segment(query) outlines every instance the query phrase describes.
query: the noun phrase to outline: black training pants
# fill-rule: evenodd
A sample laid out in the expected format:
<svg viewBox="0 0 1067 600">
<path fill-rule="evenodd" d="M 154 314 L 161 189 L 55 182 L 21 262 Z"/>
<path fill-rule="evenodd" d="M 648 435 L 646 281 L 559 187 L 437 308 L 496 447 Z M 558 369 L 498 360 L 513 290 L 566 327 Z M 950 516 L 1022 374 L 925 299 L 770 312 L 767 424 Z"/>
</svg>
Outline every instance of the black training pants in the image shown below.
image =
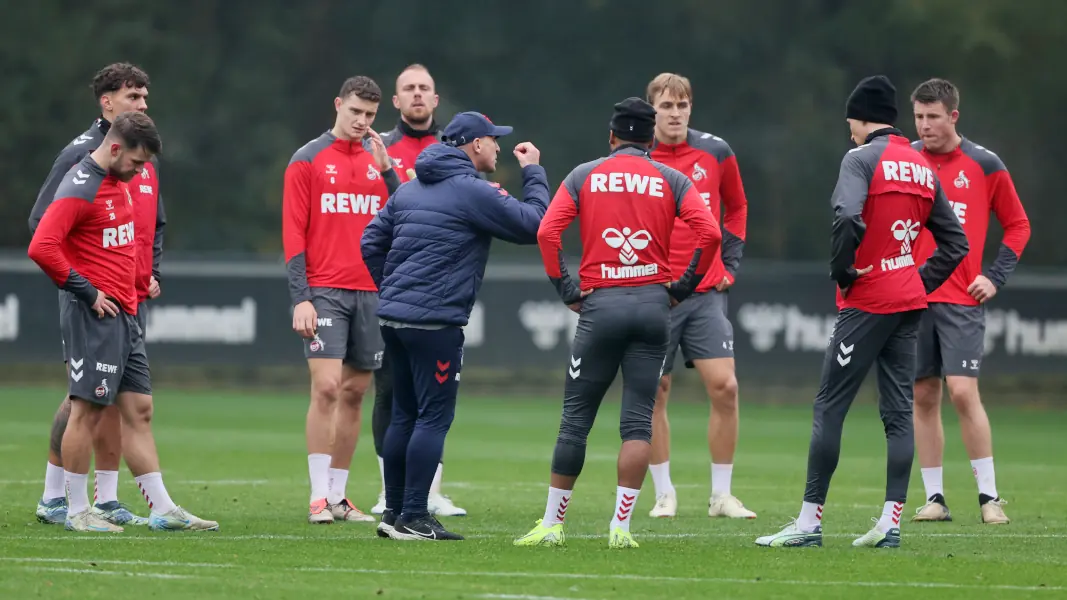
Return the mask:
<svg viewBox="0 0 1067 600">
<path fill-rule="evenodd" d="M 815 400 L 812 434 L 809 451 L 807 483 L 804 501 L 824 505 L 833 474 L 838 464 L 844 419 L 871 365 L 877 365 L 880 413 L 887 440 L 887 477 L 885 501 L 905 503 L 914 451 L 913 410 L 913 388 L 916 365 L 917 337 L 922 310 L 890 314 L 873 314 L 853 309 L 845 309 L 839 313 L 824 361 L 820 388 Z"/>
<path fill-rule="evenodd" d="M 621 440 L 651 440 L 651 422 L 656 393 L 670 339 L 670 304 L 666 288 L 660 284 L 640 287 L 598 289 L 585 298 L 572 347 L 564 393 L 562 418 L 552 464 L 553 473 L 568 476 L 578 476 L 584 464 L 587 438 L 603 398 L 621 367 L 623 379 L 623 391 L 620 419 Z"/>
</svg>

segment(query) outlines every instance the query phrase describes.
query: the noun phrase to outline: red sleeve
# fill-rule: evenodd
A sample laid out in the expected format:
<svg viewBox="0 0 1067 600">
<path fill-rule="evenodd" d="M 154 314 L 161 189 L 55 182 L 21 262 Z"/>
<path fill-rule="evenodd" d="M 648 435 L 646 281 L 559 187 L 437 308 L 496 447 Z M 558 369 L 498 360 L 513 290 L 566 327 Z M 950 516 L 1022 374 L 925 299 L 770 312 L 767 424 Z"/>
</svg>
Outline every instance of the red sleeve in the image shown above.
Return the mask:
<svg viewBox="0 0 1067 600">
<path fill-rule="evenodd" d="M 27 254 L 61 289 L 72 274 L 72 269 L 69 261 L 62 251 L 62 242 L 80 221 L 84 207 L 91 205 L 88 201 L 78 198 L 64 198 L 55 201 L 49 206 L 34 233 Z"/>
<path fill-rule="evenodd" d="M 562 277 L 561 269 L 562 247 L 561 234 L 578 215 L 577 204 L 565 184 L 561 185 L 553 198 L 540 224 L 537 235 L 537 240 L 546 272 L 550 278 L 557 279 Z"/>
<path fill-rule="evenodd" d="M 702 278 L 708 271 L 715 255 L 719 252 L 722 239 L 722 233 L 695 187 L 690 186 L 685 193 L 679 207 L 678 215 L 693 231 L 697 238 L 697 248 L 702 251 L 699 263 L 696 268 L 696 273 Z"/>
<path fill-rule="evenodd" d="M 736 156 L 730 155 L 721 165 L 720 195 L 723 203 L 723 231 L 722 253 L 723 261 L 730 283 L 734 283 L 735 275 L 739 268 L 747 231 L 747 201 L 742 183 Z"/>
<path fill-rule="evenodd" d="M 285 258 L 287 262 L 293 258 L 305 252 L 307 244 L 307 235 L 310 213 L 310 194 L 311 164 L 304 161 L 292 162 L 285 171 L 283 197 L 283 222 L 282 233 Z"/>
<path fill-rule="evenodd" d="M 1012 250 L 1018 259 L 1020 257 L 1030 237 L 1030 223 L 1019 198 L 1009 173 L 1004 169 L 991 175 L 989 183 L 992 189 L 991 209 L 1004 231 L 1003 244 Z"/>
</svg>

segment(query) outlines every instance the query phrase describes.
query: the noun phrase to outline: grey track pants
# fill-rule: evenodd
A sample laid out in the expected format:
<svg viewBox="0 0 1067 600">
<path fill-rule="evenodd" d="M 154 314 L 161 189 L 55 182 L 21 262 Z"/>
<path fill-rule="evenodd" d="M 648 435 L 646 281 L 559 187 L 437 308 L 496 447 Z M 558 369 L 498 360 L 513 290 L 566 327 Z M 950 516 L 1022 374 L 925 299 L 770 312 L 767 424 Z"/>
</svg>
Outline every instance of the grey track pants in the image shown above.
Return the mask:
<svg viewBox="0 0 1067 600">
<path fill-rule="evenodd" d="M 853 309 L 845 309 L 839 313 L 824 361 L 820 388 L 815 400 L 813 426 L 809 452 L 805 501 L 824 505 L 832 476 L 838 465 L 844 420 L 861 385 L 872 365 L 877 365 L 880 413 L 887 441 L 886 501 L 905 503 L 914 453 L 913 406 L 913 388 L 916 365 L 917 337 L 922 310 L 891 314 L 872 314 Z"/>
<path fill-rule="evenodd" d="M 641 287 L 599 289 L 585 299 L 572 348 L 564 394 L 563 412 L 552 464 L 553 473 L 569 476 L 579 476 L 584 464 L 587 438 L 603 398 L 621 368 L 623 379 L 623 389 L 620 418 L 620 435 L 623 440 L 651 440 L 651 422 L 656 393 L 670 337 L 669 325 L 670 311 L 668 292 L 662 284 Z"/>
</svg>

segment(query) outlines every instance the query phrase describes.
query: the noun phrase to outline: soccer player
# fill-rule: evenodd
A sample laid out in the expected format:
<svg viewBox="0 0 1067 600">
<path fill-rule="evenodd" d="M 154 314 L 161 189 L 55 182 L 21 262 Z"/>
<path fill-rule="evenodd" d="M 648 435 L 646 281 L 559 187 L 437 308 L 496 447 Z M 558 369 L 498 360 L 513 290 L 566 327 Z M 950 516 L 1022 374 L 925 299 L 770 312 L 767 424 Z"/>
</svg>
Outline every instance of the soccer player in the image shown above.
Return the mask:
<svg viewBox="0 0 1067 600">
<path fill-rule="evenodd" d="M 397 78 L 393 105 L 402 114 L 396 126 L 392 131 L 380 134 L 402 182 L 415 178 L 414 164 L 419 153 L 428 146 L 440 141 L 441 131 L 434 119 L 434 113 L 439 101 L 433 78 L 426 67 L 420 64 L 412 64 L 404 69 Z M 389 357 L 385 355 L 379 370 L 374 373 L 375 397 L 372 421 L 375 448 L 378 456 L 382 485 L 377 504 L 370 510 L 374 514 L 382 514 L 385 509 L 384 461 L 382 457 L 385 434 L 391 419 L 392 403 L 392 384 Z M 428 499 L 428 508 L 431 514 L 439 516 L 465 516 L 468 511 L 455 505 L 441 490 L 443 464 L 439 464 L 432 483 Z"/>
<path fill-rule="evenodd" d="M 537 235 L 546 271 L 565 304 L 580 315 L 567 372 L 562 417 L 551 466 L 551 479 L 544 516 L 530 532 L 514 541 L 515 546 L 559 546 L 565 544 L 564 519 L 585 460 L 587 438 L 603 398 L 621 368 L 623 378 L 617 496 L 609 531 L 609 548 L 638 547 L 630 532 L 631 515 L 650 461 L 653 407 L 670 337 L 671 301 L 683 301 L 703 279 L 722 240 L 719 229 L 694 185 L 683 173 L 653 161 L 649 156 L 656 120 L 656 109 L 641 99 L 629 98 L 615 105 L 609 133 L 610 155 L 579 166 L 567 176 L 552 201 Z M 671 236 L 677 217 L 689 224 L 697 241 L 687 268 L 679 272 L 679 280 L 671 284 Z M 583 254 L 577 283 L 571 278 L 564 263 L 560 235 L 577 217 L 581 234 Z"/>
<path fill-rule="evenodd" d="M 877 363 L 880 412 L 887 440 L 887 485 L 883 513 L 869 532 L 853 541 L 855 547 L 891 548 L 900 546 L 900 517 L 906 498 L 914 451 L 912 401 L 919 322 L 929 294 L 943 284 L 968 253 L 967 239 L 931 168 L 894 125 L 897 115 L 895 86 L 884 75 L 862 79 L 846 102 L 846 116 L 854 143 L 859 145 L 844 156 L 832 198 L 833 214 L 831 276 L 836 282 L 839 312 L 825 356 L 820 387 L 815 402 L 804 499 L 799 517 L 778 533 L 758 538 L 756 545 L 776 547 L 822 546 L 822 509 L 839 457 L 844 419 L 869 369 Z M 939 246 L 926 263 L 917 269 L 912 244 L 924 228 L 929 230 Z"/>
<path fill-rule="evenodd" d="M 65 356 L 69 366 L 70 417 L 62 442 L 66 486 L 70 504 L 64 526 L 73 531 L 119 532 L 124 530 L 90 509 L 87 491 L 87 475 L 92 452 L 92 435 L 108 405 L 117 405 L 123 422 L 123 454 L 151 510 L 148 527 L 158 530 L 218 530 L 218 523 L 200 519 L 173 503 L 163 483 L 151 423 L 153 409 L 149 373 L 142 330 L 137 321 L 136 248 L 134 199 L 127 185 L 161 149 L 160 137 L 151 119 L 141 112 L 127 112 L 117 116 L 98 147 L 65 174 L 33 237 L 27 254 L 63 291 L 60 310 Z"/>
<path fill-rule="evenodd" d="M 914 521 L 951 521 L 942 483 L 944 432 L 941 420 L 942 378 L 944 374 L 951 401 L 959 416 L 961 431 L 978 487 L 978 502 L 984 524 L 1009 524 L 996 488 L 989 421 L 980 399 L 977 380 L 984 348 L 985 304 L 1002 288 L 1015 268 L 1030 237 L 1030 224 L 1006 167 L 996 154 L 957 133 L 959 90 L 949 81 L 933 78 L 917 87 L 911 97 L 919 141 L 913 142 L 944 183 L 947 196 L 967 236 L 972 251 L 945 284 L 928 297 L 929 307 L 920 325 L 915 393 L 915 428 L 918 456 L 928 502 L 917 510 Z M 991 211 L 1004 229 L 1003 240 L 994 263 L 982 274 L 982 257 Z M 915 253 L 920 261 L 934 251 L 935 241 L 923 233 L 916 241 Z"/>
<path fill-rule="evenodd" d="M 114 63 L 96 72 L 91 86 L 101 114 L 87 131 L 73 139 L 59 154 L 38 195 L 29 220 L 30 232 L 35 231 L 66 173 L 99 146 L 117 115 L 129 111 L 146 112 L 149 78 L 144 71 L 128 63 Z M 158 162 L 154 156 L 133 179 L 130 186 L 134 200 L 135 232 L 138 255 L 137 263 L 138 321 L 143 332 L 146 327 L 144 301 L 160 296 L 159 269 L 166 218 L 158 185 Z M 103 410 L 98 427 L 92 434 L 96 460 L 94 510 L 104 519 L 116 525 L 147 525 L 148 519 L 135 515 L 118 502 L 118 472 L 122 447 L 120 414 L 117 406 L 113 405 Z M 45 489 L 36 509 L 37 520 L 46 524 L 65 524 L 67 508 L 61 445 L 71 410 L 70 397 L 65 397 L 55 415 L 51 431 L 49 455 L 45 478 Z M 79 367 L 74 370 L 81 376 L 82 371 Z"/>
<path fill-rule="evenodd" d="M 446 530 L 428 510 L 428 495 L 454 415 L 463 358 L 464 331 L 484 273 L 493 237 L 520 244 L 533 244 L 549 198 L 547 177 L 539 162 L 539 152 L 530 142 L 519 143 L 513 151 L 522 169 L 524 201 L 517 200 L 500 187 L 477 176 L 495 171 L 499 147 L 497 139 L 512 132 L 512 128 L 494 125 L 487 117 L 474 111 L 457 114 L 444 130 L 446 144 L 432 145 L 421 153 L 415 163 L 416 179 L 403 185 L 363 232 L 362 255 L 374 281 L 379 284 L 381 329 L 393 371 L 393 413 L 384 443 L 386 507 L 378 527 L 378 536 L 401 540 L 462 540 L 462 536 Z"/>
<path fill-rule="evenodd" d="M 715 253 L 709 273 L 691 298 L 671 310 L 671 338 L 653 415 L 652 453 L 650 467 L 657 499 L 651 517 L 675 517 L 677 510 L 677 495 L 669 477 L 670 433 L 667 411 L 675 356 L 680 346 L 687 367 L 696 369 L 711 400 L 711 408 L 708 426 L 708 441 L 711 457 L 711 488 L 708 512 L 709 517 L 755 518 L 756 514 L 746 508 L 731 492 L 733 460 L 738 438 L 738 383 L 735 375 L 732 325 L 726 315 L 728 290 L 736 280 L 746 236 L 747 203 L 736 159 L 730 146 L 721 138 L 689 128 L 693 98 L 690 80 L 677 74 L 663 73 L 654 78 L 647 87 L 647 99 L 657 110 L 656 141 L 651 153 L 652 159 L 687 174 L 717 224 L 723 215 L 721 253 Z M 690 228 L 680 219 L 676 222 L 670 245 L 671 269 L 678 274 L 685 271 L 697 242 Z"/>
<path fill-rule="evenodd" d="M 331 523 L 335 520 L 373 522 L 375 518 L 360 511 L 346 496 L 347 478 L 360 431 L 362 401 L 374 370 L 381 365 L 383 349 L 375 313 L 378 305 L 377 289 L 361 259 L 359 241 L 364 229 L 400 183 L 380 137 L 371 129 L 381 97 L 380 87 L 367 76 L 347 78 L 334 102 L 337 115 L 333 127 L 295 152 L 285 173 L 283 200 L 283 239 L 293 311 L 293 329 L 302 336 L 311 379 L 310 403 L 306 424 L 310 494 L 309 523 Z M 365 148 L 364 139 L 369 137 L 370 152 Z"/>
</svg>

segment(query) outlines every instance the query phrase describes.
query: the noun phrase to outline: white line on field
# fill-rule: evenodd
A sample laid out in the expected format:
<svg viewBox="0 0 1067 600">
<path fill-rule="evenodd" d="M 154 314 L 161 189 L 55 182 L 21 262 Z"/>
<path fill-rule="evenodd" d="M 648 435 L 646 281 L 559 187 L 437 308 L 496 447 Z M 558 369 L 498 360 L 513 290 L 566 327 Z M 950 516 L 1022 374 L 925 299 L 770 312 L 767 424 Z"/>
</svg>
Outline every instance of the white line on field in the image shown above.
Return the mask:
<svg viewBox="0 0 1067 600">
<path fill-rule="evenodd" d="M 945 589 L 993 589 L 1009 591 L 1067 591 L 1066 587 L 1056 586 L 991 585 L 962 584 L 943 582 L 871 581 L 812 581 L 758 578 L 754 579 L 612 574 L 577 573 L 513 572 L 457 571 L 422 571 L 383 569 L 362 569 L 331 567 L 291 567 L 282 569 L 291 572 L 317 572 L 386 575 L 407 575 L 454 577 L 572 579 L 635 581 L 658 581 L 672 583 L 716 583 L 739 584 L 794 585 L 845 587 L 889 587 Z M 191 578 L 197 576 L 187 575 L 155 574 L 55 567 L 40 567 L 24 566 L 28 570 L 97 574 L 126 575 L 140 577 L 175 578 Z M 203 567 L 206 563 L 188 563 L 172 562 L 167 565 L 174 567 Z M 497 598 L 538 598 L 529 596 L 481 596 Z M 215 567 L 224 568 L 237 566 L 223 563 L 208 563 Z M 139 561 L 110 561 L 114 564 L 138 564 Z M 63 559 L 74 561 L 83 559 Z"/>
<path fill-rule="evenodd" d="M 209 485 L 232 486 L 251 486 L 274 485 L 296 485 L 304 482 L 293 480 L 244 479 L 223 479 L 221 480 L 176 480 L 172 482 L 167 482 L 172 485 Z M 0 480 L 0 485 L 37 485 L 45 483 L 43 479 L 29 479 L 25 480 Z"/>
<path fill-rule="evenodd" d="M 509 572 L 490 572 L 414 571 L 394 570 L 307 567 L 295 569 L 299 571 L 362 574 L 461 577 L 568 579 L 656 581 L 675 583 L 709 583 L 779 585 L 829 586 L 838 587 L 884 587 L 1001 590 L 1010 591 L 1066 591 L 1066 587 L 1052 586 L 981 585 L 930 582 L 858 581 L 810 581 L 796 580 L 687 577 L 640 575 L 579 573 Z"/>
<path fill-rule="evenodd" d="M 153 573 L 128 572 L 118 571 L 105 571 L 90 569 L 78 569 L 58 567 L 33 567 L 27 566 L 22 569 L 37 572 L 49 572 L 81 574 L 124 576 L 139 578 L 165 579 L 169 580 L 176 579 L 199 579 L 200 577 L 193 575 L 184 575 Z"/>
<path fill-rule="evenodd" d="M 4 561 L 24 563 L 58 563 L 120 565 L 129 565 L 163 567 L 215 568 L 230 568 L 235 565 L 216 563 L 192 563 L 164 561 L 160 562 L 137 560 L 101 560 L 81 558 L 28 557 L 0 557 L 0 561 Z"/>
<path fill-rule="evenodd" d="M 503 594 L 482 594 L 475 597 L 481 598 L 492 599 L 519 600 L 582 600 L 582 599 L 570 597 L 544 596 L 525 595 Z"/>
</svg>

